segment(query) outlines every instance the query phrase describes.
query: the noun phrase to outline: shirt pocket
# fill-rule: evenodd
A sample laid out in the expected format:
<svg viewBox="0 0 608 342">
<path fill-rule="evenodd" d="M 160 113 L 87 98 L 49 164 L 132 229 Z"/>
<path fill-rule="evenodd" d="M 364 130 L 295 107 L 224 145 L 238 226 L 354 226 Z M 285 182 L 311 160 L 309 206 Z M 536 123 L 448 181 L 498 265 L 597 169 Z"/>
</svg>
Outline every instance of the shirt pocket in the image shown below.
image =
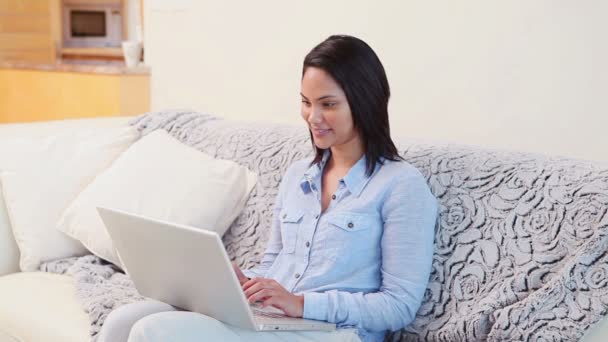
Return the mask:
<svg viewBox="0 0 608 342">
<path fill-rule="evenodd" d="M 328 218 L 329 224 L 344 231 L 349 233 L 364 230 L 369 228 L 373 221 L 372 216 L 356 213 L 343 212 L 332 216 Z"/>
<path fill-rule="evenodd" d="M 323 254 L 325 258 L 334 260 L 342 258 L 346 255 L 350 255 L 354 252 L 367 249 L 374 245 L 374 241 L 369 239 L 372 237 L 371 231 L 373 231 L 372 227 L 375 223 L 375 216 L 370 214 L 366 214 L 347 212 L 342 212 L 327 217 L 327 222 L 326 233 L 324 237 L 324 249 Z"/>
<path fill-rule="evenodd" d="M 284 253 L 290 254 L 295 252 L 296 243 L 297 237 L 297 232 L 302 220 L 304 213 L 301 211 L 291 209 L 288 209 L 281 211 L 280 216 L 281 227 L 282 249 Z"/>
</svg>

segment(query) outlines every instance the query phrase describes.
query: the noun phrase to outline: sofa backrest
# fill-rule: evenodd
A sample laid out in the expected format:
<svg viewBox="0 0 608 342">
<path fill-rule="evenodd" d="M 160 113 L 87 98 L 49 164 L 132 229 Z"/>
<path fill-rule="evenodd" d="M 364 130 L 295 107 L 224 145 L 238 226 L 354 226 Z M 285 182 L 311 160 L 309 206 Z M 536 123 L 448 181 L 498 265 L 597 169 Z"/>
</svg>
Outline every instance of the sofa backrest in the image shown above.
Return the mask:
<svg viewBox="0 0 608 342">
<path fill-rule="evenodd" d="M 525 333 L 534 334 L 533 328 L 539 318 L 529 313 L 543 305 L 548 314 L 563 303 L 538 302 L 535 292 L 564 290 L 564 283 L 554 279 L 572 280 L 570 275 L 561 273 L 563 269 L 596 252 L 599 238 L 608 231 L 608 167 L 590 162 L 524 153 L 488 150 L 480 147 L 422 143 L 397 138 L 400 155 L 424 174 L 432 191 L 440 203 L 432 274 L 424 301 L 413 324 L 399 334 L 443 340 L 471 340 L 491 334 L 504 334 L 510 338 Z M 231 257 L 245 267 L 253 266 L 261 257 L 268 239 L 273 202 L 283 173 L 292 162 L 313 154 L 308 132 L 303 125 L 292 126 L 263 123 L 232 122 L 197 113 L 175 111 L 149 114 L 133 122 L 145 134 L 157 129 L 164 129 L 182 141 L 218 158 L 232 160 L 258 173 L 259 179 L 244 210 L 224 237 L 224 242 Z M 509 321 L 515 319 L 527 320 L 526 330 L 515 332 L 507 323 L 503 332 L 491 330 L 498 317 Z M 577 322 L 583 327 L 594 322 L 597 316 L 590 315 Z M 515 305 L 525 311 L 522 317 L 510 317 Z M 593 268 L 596 259 L 585 266 Z"/>
<path fill-rule="evenodd" d="M 534 306 L 532 293 L 563 290 L 557 279 L 570 281 L 571 277 L 561 271 L 594 251 L 598 238 L 608 230 L 608 165 L 586 161 L 524 153 L 490 150 L 472 146 L 461 146 L 445 144 L 422 144 L 404 139 L 399 144 L 404 158 L 419 169 L 427 178 L 432 191 L 441 203 L 435 243 L 433 270 L 426 298 L 411 329 L 420 332 L 445 332 L 451 330 L 458 331 L 463 335 L 451 334 L 449 338 L 483 336 L 490 322 L 483 323 L 479 320 L 496 320 L 497 313 L 509 311 L 513 306 L 525 307 L 529 315 Z M 468 322 L 477 321 L 464 329 L 454 322 L 468 321 L 457 316 L 469 316 Z M 538 324 L 537 318 L 526 317 L 531 325 Z M 508 339 L 518 339 L 508 333 Z"/>
</svg>

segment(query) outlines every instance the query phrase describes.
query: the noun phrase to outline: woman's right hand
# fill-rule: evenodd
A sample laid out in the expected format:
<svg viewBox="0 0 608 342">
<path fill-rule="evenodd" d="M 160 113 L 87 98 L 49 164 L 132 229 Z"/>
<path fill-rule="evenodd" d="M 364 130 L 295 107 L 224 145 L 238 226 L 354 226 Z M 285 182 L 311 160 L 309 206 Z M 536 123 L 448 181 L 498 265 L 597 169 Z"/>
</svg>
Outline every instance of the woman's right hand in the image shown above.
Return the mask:
<svg viewBox="0 0 608 342">
<path fill-rule="evenodd" d="M 250 280 L 241 270 L 238 265 L 234 262 L 232 262 L 232 264 L 235 274 L 236 274 L 240 284 L 242 285 L 248 281 Z"/>
</svg>

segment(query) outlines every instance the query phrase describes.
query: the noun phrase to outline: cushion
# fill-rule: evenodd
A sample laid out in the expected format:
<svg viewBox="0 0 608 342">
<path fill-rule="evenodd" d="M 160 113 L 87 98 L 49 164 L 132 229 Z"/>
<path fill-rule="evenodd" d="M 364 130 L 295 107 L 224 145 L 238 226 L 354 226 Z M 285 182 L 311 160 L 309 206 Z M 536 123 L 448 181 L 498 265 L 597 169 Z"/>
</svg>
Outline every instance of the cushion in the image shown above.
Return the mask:
<svg viewBox="0 0 608 342">
<path fill-rule="evenodd" d="M 26 273 L 18 273 L 0 277 L 0 330 L 0 341 L 5 341 L 4 337 L 9 336 L 12 340 L 28 342 L 38 341 L 53 342 L 80 342 L 89 341 L 89 319 L 82 309 L 75 295 L 74 280 L 69 276 L 38 272 L 30 272 Z"/>
<path fill-rule="evenodd" d="M 56 230 L 55 225 L 62 212 L 66 207 L 86 185 L 92 181 L 97 174 L 106 168 L 129 146 L 139 137 L 139 133 L 133 127 L 99 128 L 85 129 L 40 139 L 18 138 L 0 143 L 0 155 L 9 154 L 13 151 L 19 151 L 18 156 L 0 166 L 2 190 L 14 237 L 20 252 L 20 266 L 23 271 L 32 271 L 37 270 L 41 262 L 67 257 L 85 254 L 86 250 L 79 242 Z"/>
<path fill-rule="evenodd" d="M 103 223 L 96 210 L 97 206 L 107 207 L 170 222 L 213 230 L 220 234 L 224 233 L 243 208 L 247 198 L 256 181 L 256 176 L 245 168 L 231 161 L 217 160 L 180 142 L 163 131 L 159 130 L 143 138 L 132 146 L 78 196 L 66 210 L 58 223 L 58 228 L 70 236 L 80 241 L 94 254 L 115 264 L 120 265 L 118 257 Z"/>
<path fill-rule="evenodd" d="M 66 120 L 50 121 L 31 123 L 9 124 L 0 124 L 0 144 L 6 141 L 10 142 L 15 138 L 25 138 L 23 137 L 39 138 L 85 128 L 107 128 L 112 127 L 125 126 L 130 118 L 128 117 L 119 117 L 115 118 L 101 118 Z M 0 276 L 19 271 L 19 251 L 16 245 L 10 224 L 1 189 L 0 190 Z M 10 153 L 3 152 L 0 156 L 0 167 L 7 163 L 13 164 L 10 160 L 16 158 L 20 158 L 21 154 L 19 150 L 11 150 Z M 1 337 L 0 341 L 4 341 Z"/>
</svg>

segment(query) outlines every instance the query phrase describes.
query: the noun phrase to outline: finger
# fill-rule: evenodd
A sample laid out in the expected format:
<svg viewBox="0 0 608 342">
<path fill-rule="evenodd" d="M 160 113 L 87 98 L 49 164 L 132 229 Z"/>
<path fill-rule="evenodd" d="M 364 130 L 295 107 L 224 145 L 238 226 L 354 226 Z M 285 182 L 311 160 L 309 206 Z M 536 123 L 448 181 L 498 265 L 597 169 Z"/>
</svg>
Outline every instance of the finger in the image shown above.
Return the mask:
<svg viewBox="0 0 608 342">
<path fill-rule="evenodd" d="M 255 277 L 257 278 L 252 278 L 252 279 L 246 282 L 242 285 L 242 289 L 245 291 L 252 286 L 259 283 L 265 284 L 264 283 L 269 283 L 269 279 L 263 278 L 259 278 Z"/>
<path fill-rule="evenodd" d="M 280 290 L 282 289 L 273 284 L 269 282 L 260 282 L 253 285 L 245 291 L 244 292 L 247 298 L 248 298 L 252 295 L 264 289 L 271 289 Z"/>
<path fill-rule="evenodd" d="M 235 274 L 236 274 L 239 281 L 242 284 L 246 281 L 250 279 L 251 278 L 248 278 L 236 264 L 237 263 L 232 263 Z"/>
<path fill-rule="evenodd" d="M 239 273 L 237 273 L 237 277 L 239 282 L 241 286 L 248 281 L 252 279 L 248 277 L 243 273 L 241 271 L 240 275 Z"/>
<path fill-rule="evenodd" d="M 264 307 L 273 306 L 273 307 L 281 309 L 282 305 L 282 297 L 278 296 L 272 296 L 263 300 L 261 306 Z"/>
<path fill-rule="evenodd" d="M 261 304 L 263 308 L 270 306 L 271 306 L 280 310 L 284 313 L 282 314 L 288 315 L 286 311 L 286 307 L 285 298 L 281 296 L 273 296 L 263 300 L 262 304 Z"/>
<path fill-rule="evenodd" d="M 248 298 L 252 295 L 256 293 L 264 288 L 262 283 L 257 283 L 253 285 L 246 290 L 244 292 L 245 296 Z"/>
<path fill-rule="evenodd" d="M 251 283 L 248 287 L 243 286 L 243 290 L 246 295 L 249 295 L 258 291 L 262 289 L 262 288 L 266 288 L 269 287 L 265 281 L 256 281 Z"/>
<path fill-rule="evenodd" d="M 257 277 L 249 280 L 242 284 L 242 288 L 244 292 L 245 291 L 252 286 L 260 282 L 261 278 L 257 278 Z"/>
<path fill-rule="evenodd" d="M 277 297 L 268 297 L 262 301 L 261 306 L 263 308 L 270 306 L 274 306 L 274 304 L 276 300 Z"/>
<path fill-rule="evenodd" d="M 242 283 L 242 288 L 244 291 L 248 289 L 250 287 L 260 282 L 264 278 L 260 278 L 256 277 L 249 280 L 243 284 Z"/>
<path fill-rule="evenodd" d="M 259 300 L 262 300 L 269 297 L 276 295 L 276 290 L 272 289 L 263 289 L 248 297 L 248 301 L 249 303 L 253 303 Z"/>
</svg>

